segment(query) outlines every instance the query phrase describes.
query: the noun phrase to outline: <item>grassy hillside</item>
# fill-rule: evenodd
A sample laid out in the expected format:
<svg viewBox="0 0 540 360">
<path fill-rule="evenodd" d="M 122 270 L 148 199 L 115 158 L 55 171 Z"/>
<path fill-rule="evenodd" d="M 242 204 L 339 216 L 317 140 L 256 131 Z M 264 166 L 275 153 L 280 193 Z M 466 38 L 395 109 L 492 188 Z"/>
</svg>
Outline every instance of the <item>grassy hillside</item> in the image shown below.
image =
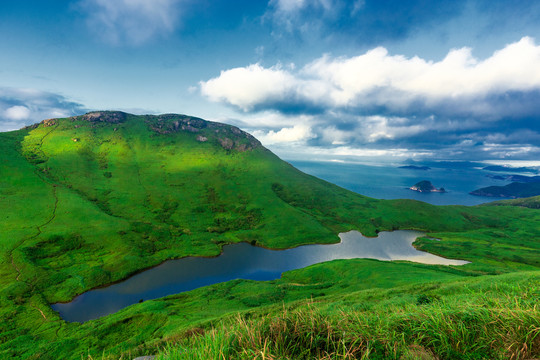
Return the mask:
<svg viewBox="0 0 540 360">
<path fill-rule="evenodd" d="M 272 306 L 259 311 L 244 312 L 223 318 L 210 327 L 200 327 L 182 335 L 165 341 L 158 353 L 157 359 L 267 359 L 510 359 L 530 359 L 539 355 L 540 341 L 540 313 L 538 309 L 540 274 L 536 272 L 466 280 L 438 282 L 427 285 L 399 286 L 392 289 L 366 290 L 294 302 L 287 305 Z"/>
<path fill-rule="evenodd" d="M 517 199 L 497 201 L 485 204 L 485 206 L 516 206 L 525 207 L 533 209 L 539 209 L 540 207 L 540 196 L 536 196 L 534 197 Z"/>
<path fill-rule="evenodd" d="M 118 354 L 145 346 L 231 312 L 308 298 L 333 296 L 372 287 L 385 288 L 417 282 L 445 281 L 457 278 L 537 269 L 540 265 L 540 214 L 534 209 L 508 206 L 440 207 L 409 200 L 386 201 L 367 198 L 300 172 L 262 147 L 256 139 L 236 128 L 182 115 L 136 116 L 118 112 L 98 112 L 66 119 L 52 119 L 19 131 L 0 134 L 0 295 L 0 355 L 28 358 L 80 358 L 81 354 Z M 416 229 L 427 231 L 442 241 L 424 238 L 417 241 L 417 246 L 442 256 L 465 259 L 473 262 L 460 268 L 365 261 L 349 261 L 326 264 L 285 275 L 280 281 L 264 283 L 235 281 L 129 307 L 121 312 L 83 324 L 65 323 L 48 305 L 53 302 L 66 301 L 89 289 L 110 283 L 171 258 L 217 255 L 224 244 L 244 241 L 271 248 L 285 248 L 310 243 L 338 242 L 337 233 L 352 229 L 374 236 L 379 230 Z"/>
</svg>

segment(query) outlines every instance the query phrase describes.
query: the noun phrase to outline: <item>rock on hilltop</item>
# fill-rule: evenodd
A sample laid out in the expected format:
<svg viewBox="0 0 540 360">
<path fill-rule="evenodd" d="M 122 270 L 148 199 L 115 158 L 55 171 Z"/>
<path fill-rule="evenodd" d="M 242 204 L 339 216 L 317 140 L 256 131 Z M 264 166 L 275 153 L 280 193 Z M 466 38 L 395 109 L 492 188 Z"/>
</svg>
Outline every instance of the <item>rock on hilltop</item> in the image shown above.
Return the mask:
<svg viewBox="0 0 540 360">
<path fill-rule="evenodd" d="M 234 126 L 205 120 L 195 117 L 179 114 L 145 115 L 138 116 L 119 111 L 94 111 L 83 115 L 70 117 L 66 120 L 76 123 L 75 128 L 85 126 L 79 122 L 87 122 L 92 127 L 96 127 L 109 124 L 114 125 L 120 125 L 130 120 L 143 121 L 148 125 L 149 129 L 158 134 L 165 135 L 183 132 L 193 134 L 194 139 L 200 142 L 213 142 L 217 143 L 226 150 L 233 150 L 241 152 L 252 150 L 262 146 L 256 138 Z M 61 119 L 48 119 L 28 127 L 33 129 L 38 127 L 41 124 L 45 127 L 57 125 Z"/>
</svg>

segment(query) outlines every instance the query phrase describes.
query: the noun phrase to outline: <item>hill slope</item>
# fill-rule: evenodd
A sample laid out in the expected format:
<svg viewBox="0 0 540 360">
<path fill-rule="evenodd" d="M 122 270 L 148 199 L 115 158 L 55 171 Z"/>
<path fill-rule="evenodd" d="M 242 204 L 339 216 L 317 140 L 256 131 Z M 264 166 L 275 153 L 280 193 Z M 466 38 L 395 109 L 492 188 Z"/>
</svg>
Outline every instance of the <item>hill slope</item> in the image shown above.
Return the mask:
<svg viewBox="0 0 540 360">
<path fill-rule="evenodd" d="M 534 197 L 514 199 L 508 200 L 502 200 L 496 201 L 489 203 L 483 204 L 486 206 L 514 206 L 525 207 L 533 209 L 540 209 L 540 196 L 534 196 Z"/>
<path fill-rule="evenodd" d="M 493 274 L 537 268 L 539 264 L 540 215 L 533 209 L 504 206 L 492 207 L 436 206 L 409 200 L 382 201 L 365 197 L 300 172 L 261 146 L 257 140 L 237 128 L 183 115 L 136 116 L 119 112 L 96 112 L 72 118 L 47 120 L 19 131 L 0 134 L 0 280 L 0 315 L 4 320 L 0 326 L 0 350 L 7 356 L 79 357 L 83 353 L 101 354 L 104 348 L 116 353 L 246 306 L 268 306 L 266 301 L 249 299 L 257 291 L 254 283 L 240 281 L 243 306 L 237 300 L 209 294 L 205 290 L 195 291 L 195 303 L 212 302 L 212 309 L 202 309 L 198 304 L 185 316 L 190 304 L 178 303 L 178 298 L 135 305 L 118 313 L 82 325 L 65 323 L 48 305 L 53 302 L 66 301 L 91 288 L 108 284 L 168 259 L 192 255 L 210 256 L 219 254 L 222 245 L 242 241 L 273 248 L 286 248 L 308 243 L 338 242 L 338 232 L 354 229 L 373 236 L 381 230 L 416 229 L 432 232 L 440 241 L 424 238 L 417 241 L 417 247 L 443 256 L 465 259 L 474 262 L 459 269 L 423 266 L 421 273 L 435 272 L 428 279 L 444 278 L 450 271 L 458 276 Z M 291 301 L 308 297 L 314 293 L 308 289 L 287 297 L 279 282 L 267 285 L 282 296 L 270 297 L 270 302 Z M 359 272 L 373 263 L 360 262 L 349 265 Z M 358 281 L 352 273 L 340 289 L 344 289 Z M 318 283 L 317 274 L 309 273 L 305 284 Z M 418 266 L 406 265 L 402 272 L 416 274 Z M 341 276 L 337 273 L 327 278 L 329 282 L 337 281 Z M 380 286 L 380 281 L 372 280 L 369 286 Z M 323 274 L 332 266 L 322 264 Z M 211 289 L 228 288 L 227 283 Z M 328 293 L 338 292 L 340 288 L 331 288 Z"/>
</svg>

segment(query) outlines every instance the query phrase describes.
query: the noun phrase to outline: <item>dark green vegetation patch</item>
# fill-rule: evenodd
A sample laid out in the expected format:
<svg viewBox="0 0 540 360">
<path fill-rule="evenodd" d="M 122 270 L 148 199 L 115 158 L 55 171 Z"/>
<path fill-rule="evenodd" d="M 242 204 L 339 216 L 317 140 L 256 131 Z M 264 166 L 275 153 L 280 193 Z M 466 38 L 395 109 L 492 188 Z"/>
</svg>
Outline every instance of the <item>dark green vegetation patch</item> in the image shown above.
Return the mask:
<svg viewBox="0 0 540 360">
<path fill-rule="evenodd" d="M 525 293 L 530 294 L 540 263 L 540 213 L 526 202 L 473 207 L 457 206 L 439 207 L 412 200 L 383 201 L 364 197 L 300 172 L 261 146 L 257 140 L 237 128 L 183 115 L 137 116 L 118 112 L 97 112 L 66 119 L 51 119 L 18 131 L 0 134 L 0 284 L 0 357 L 52 359 L 111 356 L 154 352 L 167 341 L 188 334 L 199 336 L 198 326 L 206 333 L 222 316 L 238 311 L 276 312 L 275 304 L 292 304 L 303 299 L 319 299 L 330 307 L 347 298 L 346 309 L 373 310 L 385 317 L 376 288 L 394 301 L 421 310 L 441 303 L 443 283 L 457 280 L 464 287 L 474 277 L 528 271 Z M 84 324 L 66 323 L 48 305 L 53 302 L 66 301 L 89 289 L 110 283 L 174 257 L 219 255 L 222 245 L 243 241 L 271 248 L 285 248 L 311 243 L 330 243 L 339 241 L 337 233 L 354 229 L 372 237 L 383 230 L 414 229 L 430 232 L 430 238 L 421 238 L 414 244 L 419 248 L 443 256 L 468 260 L 473 263 L 459 267 L 356 260 L 331 262 L 284 274 L 282 279 L 270 282 L 234 281 L 132 306 L 114 314 Z M 511 341 L 510 348 L 520 341 L 528 344 L 526 349 L 511 350 L 520 356 L 538 356 L 537 327 Z M 469 348 L 424 345 L 412 334 L 407 344 L 416 344 L 442 358 L 455 358 Z M 386 354 L 389 336 L 373 343 L 373 334 L 365 334 L 375 349 L 372 354 Z M 335 328 L 338 314 L 320 308 L 322 319 Z M 412 284 L 425 284 L 413 292 L 391 289 Z M 538 319 L 538 308 L 523 308 Z M 512 301 L 520 301 L 522 293 L 512 292 Z M 491 311 L 500 305 L 487 302 L 484 306 Z M 500 354 L 490 348 L 481 356 Z M 499 327 L 485 336 L 495 337 Z M 384 332 L 394 328 L 381 327 Z"/>
</svg>

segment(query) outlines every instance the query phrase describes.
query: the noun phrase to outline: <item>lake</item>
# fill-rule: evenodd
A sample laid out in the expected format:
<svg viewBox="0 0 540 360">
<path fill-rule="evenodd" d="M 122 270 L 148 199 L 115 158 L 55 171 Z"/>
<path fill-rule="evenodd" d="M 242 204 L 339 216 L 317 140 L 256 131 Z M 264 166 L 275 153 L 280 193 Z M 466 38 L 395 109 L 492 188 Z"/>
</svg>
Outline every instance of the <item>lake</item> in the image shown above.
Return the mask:
<svg viewBox="0 0 540 360">
<path fill-rule="evenodd" d="M 148 300 L 179 293 L 200 287 L 235 279 L 266 280 L 278 279 L 283 272 L 301 268 L 318 263 L 337 259 L 368 258 L 383 260 L 407 260 L 431 264 L 458 265 L 466 264 L 466 261 L 448 259 L 416 250 L 412 245 L 415 239 L 425 234 L 415 231 L 402 230 L 391 232 L 381 232 L 377 238 L 369 238 L 356 231 L 339 234 L 341 243 L 326 245 L 306 245 L 284 250 L 270 250 L 243 243 L 224 245 L 222 255 L 213 258 L 191 257 L 167 261 L 160 265 L 137 274 L 119 283 L 89 291 L 76 297 L 72 302 L 52 304 L 52 308 L 60 313 L 61 317 L 68 321 L 85 322 L 117 311 L 141 300 Z"/>
</svg>

